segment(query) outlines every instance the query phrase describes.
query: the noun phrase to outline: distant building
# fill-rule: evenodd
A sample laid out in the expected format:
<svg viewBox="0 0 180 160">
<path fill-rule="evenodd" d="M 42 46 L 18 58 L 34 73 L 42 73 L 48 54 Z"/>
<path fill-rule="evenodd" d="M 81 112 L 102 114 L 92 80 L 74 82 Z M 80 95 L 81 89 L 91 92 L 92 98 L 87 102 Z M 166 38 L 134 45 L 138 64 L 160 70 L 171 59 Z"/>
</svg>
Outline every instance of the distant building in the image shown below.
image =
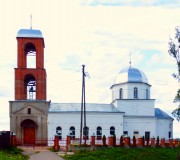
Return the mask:
<svg viewBox="0 0 180 160">
<path fill-rule="evenodd" d="M 17 35 L 18 50 L 17 57 L 17 68 L 15 68 L 15 100 L 9 102 L 10 106 L 10 131 L 16 133 L 18 142 L 22 144 L 35 144 L 42 143 L 47 144 L 47 139 L 53 138 L 55 134 L 58 134 L 60 139 L 65 138 L 69 134 L 74 138 L 80 137 L 80 125 L 81 103 L 53 103 L 46 100 L 46 71 L 44 68 L 44 39 L 41 32 L 42 31 L 30 29 L 20 29 Z M 121 70 L 116 78 L 116 80 L 110 88 L 112 91 L 112 103 L 108 104 L 86 103 L 86 136 L 89 137 L 94 133 L 97 137 L 97 139 L 101 139 L 102 136 L 116 135 L 116 137 L 120 137 L 122 135 L 127 135 L 131 137 L 135 136 L 137 137 L 142 136 L 149 137 L 163 137 L 167 139 L 173 136 L 173 119 L 167 114 L 160 109 L 154 107 L 155 103 L 155 99 L 151 99 L 150 85 L 146 76 L 143 72 L 130 66 Z M 28 67 L 28 56 L 34 56 L 36 63 L 34 67 Z"/>
</svg>

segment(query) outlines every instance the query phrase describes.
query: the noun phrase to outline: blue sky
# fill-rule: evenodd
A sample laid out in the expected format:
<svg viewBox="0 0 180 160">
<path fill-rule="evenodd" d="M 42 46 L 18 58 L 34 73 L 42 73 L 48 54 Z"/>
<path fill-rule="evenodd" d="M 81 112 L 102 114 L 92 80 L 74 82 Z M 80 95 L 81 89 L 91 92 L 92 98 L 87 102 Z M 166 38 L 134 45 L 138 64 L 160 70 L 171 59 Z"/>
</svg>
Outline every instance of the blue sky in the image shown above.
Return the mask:
<svg viewBox="0 0 180 160">
<path fill-rule="evenodd" d="M 173 58 L 169 56 L 168 49 L 168 45 L 169 37 L 174 37 L 175 27 L 180 25 L 179 19 L 180 11 L 180 1 L 172 1 L 142 0 L 138 1 L 128 0 L 64 0 L 54 0 L 50 1 L 44 0 L 33 0 L 29 1 L 19 0 L 8 0 L 4 1 L 0 1 L 0 17 L 1 21 L 0 40 L 1 46 L 0 57 L 0 73 L 1 77 L 0 90 L 0 102 L 2 106 L 0 110 L 0 118 L 4 120 L 0 124 L 0 130 L 8 128 L 9 119 L 8 100 L 14 100 L 14 69 L 16 66 L 17 47 L 16 36 L 19 29 L 26 28 L 30 28 L 30 16 L 32 13 L 32 28 L 41 30 L 43 34 L 45 43 L 45 66 L 47 73 L 47 100 L 54 102 L 81 102 L 81 76 L 82 64 L 86 65 L 85 70 L 89 72 L 91 78 L 86 79 L 87 102 L 100 103 L 111 103 L 111 92 L 110 87 L 113 83 L 116 76 L 122 68 L 129 66 L 130 52 L 131 52 L 132 66 L 141 69 L 146 75 L 151 85 L 151 97 L 157 100 L 155 107 L 158 107 L 170 114 L 177 105 L 172 103 L 175 94 L 179 85 L 175 79 L 170 75 L 177 71 L 176 63 Z M 180 135 L 180 123 L 175 121 L 174 133 L 175 137 Z"/>
</svg>

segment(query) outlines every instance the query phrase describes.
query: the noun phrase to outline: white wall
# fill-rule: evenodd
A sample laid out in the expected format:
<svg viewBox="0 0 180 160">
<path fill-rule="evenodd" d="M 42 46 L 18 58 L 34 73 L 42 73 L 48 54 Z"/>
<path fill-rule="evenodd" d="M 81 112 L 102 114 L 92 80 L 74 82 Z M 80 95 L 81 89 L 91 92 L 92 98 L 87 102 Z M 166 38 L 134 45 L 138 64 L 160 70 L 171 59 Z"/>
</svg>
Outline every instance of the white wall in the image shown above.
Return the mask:
<svg viewBox="0 0 180 160">
<path fill-rule="evenodd" d="M 139 136 L 145 136 L 145 132 L 150 132 L 150 137 L 152 137 L 154 136 L 156 139 L 158 135 L 160 139 L 164 137 L 167 141 L 169 138 L 169 132 L 171 132 L 173 136 L 173 123 L 171 119 L 157 119 L 156 117 L 152 118 L 144 117 L 139 117 L 125 116 L 124 119 L 124 131 L 128 131 L 128 135 L 132 138 L 134 134 L 133 135 L 134 131 L 138 131 L 139 132 Z M 173 138 L 172 136 L 171 138 Z"/>
<path fill-rule="evenodd" d="M 103 127 L 102 128 L 102 136 L 105 135 L 106 135 L 107 138 L 110 134 L 110 127 L 113 126 L 115 127 L 115 133 L 118 137 L 123 134 L 123 114 L 121 113 L 108 113 L 88 112 L 87 114 L 87 118 L 86 123 L 89 128 L 89 136 L 91 136 L 94 132 L 96 135 L 96 128 L 99 126 Z M 76 131 L 76 137 L 80 137 L 80 112 L 62 112 L 60 113 L 48 113 L 48 138 L 53 138 L 56 133 L 56 127 L 59 126 L 62 128 L 62 138 L 66 138 L 66 137 L 69 133 L 69 128 L 72 126 L 74 126 Z"/>
<path fill-rule="evenodd" d="M 119 99 L 119 91 L 121 87 L 123 90 L 123 99 L 134 99 L 134 88 L 137 87 L 138 89 L 138 99 L 147 99 L 146 96 L 146 89 L 148 89 L 149 93 L 148 99 L 149 97 L 149 100 L 151 96 L 150 91 L 150 85 L 143 83 L 126 83 L 122 84 L 116 85 L 111 88 L 112 92 L 112 101 L 117 100 L 115 99 Z"/>
<path fill-rule="evenodd" d="M 171 132 L 172 136 L 171 138 L 173 138 L 173 124 L 172 120 L 168 119 L 157 119 L 156 124 L 156 135 L 160 137 L 160 138 L 164 137 L 165 139 L 169 139 L 169 132 Z"/>
<path fill-rule="evenodd" d="M 128 131 L 128 134 L 132 139 L 134 135 L 134 131 L 138 131 L 139 132 L 139 136 L 145 136 L 145 132 L 150 132 L 150 137 L 156 136 L 156 119 L 155 117 L 150 118 L 146 117 L 137 117 L 125 116 L 124 119 L 124 131 Z"/>
<path fill-rule="evenodd" d="M 151 99 L 147 100 L 143 100 L 129 99 L 131 100 L 127 99 L 129 100 L 115 100 L 117 101 L 113 102 L 114 106 L 118 108 L 119 111 L 125 112 L 125 115 L 129 115 L 144 116 L 153 116 L 155 115 L 154 110 L 154 104 L 155 100 Z"/>
</svg>

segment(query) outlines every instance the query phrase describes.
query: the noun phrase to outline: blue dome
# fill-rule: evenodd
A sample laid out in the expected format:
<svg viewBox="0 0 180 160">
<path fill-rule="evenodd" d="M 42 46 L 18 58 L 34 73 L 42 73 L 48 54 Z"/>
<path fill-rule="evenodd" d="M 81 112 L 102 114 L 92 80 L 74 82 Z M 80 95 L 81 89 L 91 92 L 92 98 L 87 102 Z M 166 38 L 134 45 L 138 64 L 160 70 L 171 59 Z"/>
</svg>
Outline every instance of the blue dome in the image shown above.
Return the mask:
<svg viewBox="0 0 180 160">
<path fill-rule="evenodd" d="M 129 68 L 125 68 L 121 70 L 115 80 L 115 84 L 125 83 L 129 82 L 142 83 L 147 83 L 148 85 L 148 80 L 146 76 L 143 72 L 138 69 L 131 67 L 127 67 Z"/>
<path fill-rule="evenodd" d="M 17 34 L 17 37 L 34 38 L 43 38 L 42 32 L 40 30 L 28 29 L 20 29 Z"/>
</svg>

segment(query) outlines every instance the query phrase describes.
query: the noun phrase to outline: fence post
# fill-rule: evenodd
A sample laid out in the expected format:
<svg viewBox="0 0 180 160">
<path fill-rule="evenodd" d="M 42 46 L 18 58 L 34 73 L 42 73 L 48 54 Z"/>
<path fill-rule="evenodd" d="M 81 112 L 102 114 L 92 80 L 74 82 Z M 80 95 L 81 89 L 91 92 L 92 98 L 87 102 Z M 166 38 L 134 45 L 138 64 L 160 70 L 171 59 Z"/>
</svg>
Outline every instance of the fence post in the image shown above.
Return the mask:
<svg viewBox="0 0 180 160">
<path fill-rule="evenodd" d="M 95 150 L 95 133 L 93 133 L 91 137 L 91 150 Z"/>
<path fill-rule="evenodd" d="M 151 138 L 151 147 L 155 147 L 155 138 L 153 138 L 155 137 Z"/>
<path fill-rule="evenodd" d="M 114 143 L 114 136 L 112 135 L 111 134 L 108 138 L 108 147 L 113 147 Z"/>
<path fill-rule="evenodd" d="M 124 145 L 123 136 L 121 136 L 120 139 L 120 146 L 123 147 Z"/>
<path fill-rule="evenodd" d="M 159 145 L 159 136 L 157 136 L 156 143 L 157 148 Z"/>
<path fill-rule="evenodd" d="M 133 146 L 136 147 L 137 146 L 136 143 L 136 138 L 137 137 L 133 136 Z"/>
<path fill-rule="evenodd" d="M 71 135 L 68 134 L 67 136 L 66 143 L 66 149 L 68 152 L 71 148 Z"/>
<path fill-rule="evenodd" d="M 106 143 L 106 137 L 107 136 L 103 135 L 103 140 L 102 138 L 103 144 L 103 146 L 107 146 Z"/>
<path fill-rule="evenodd" d="M 60 148 L 59 142 L 59 138 L 58 135 L 55 135 L 54 140 L 54 144 L 53 148 L 56 150 L 59 150 Z"/>
<path fill-rule="evenodd" d="M 124 139 L 124 147 L 129 148 L 130 144 L 130 137 L 129 136 L 125 136 Z"/>
<path fill-rule="evenodd" d="M 173 147 L 173 139 L 171 137 L 169 140 L 169 147 Z"/>
<path fill-rule="evenodd" d="M 139 137 L 138 139 L 138 143 L 137 146 L 139 147 L 143 147 L 143 137 Z"/>
<path fill-rule="evenodd" d="M 177 137 L 175 140 L 175 147 L 178 147 L 179 143 Z"/>
<path fill-rule="evenodd" d="M 160 145 L 161 147 L 165 147 L 165 138 L 161 138 L 161 142 Z"/>
<path fill-rule="evenodd" d="M 12 147 L 16 147 L 17 146 L 16 139 L 16 134 L 13 132 L 12 131 L 11 138 L 11 145 Z"/>
</svg>

